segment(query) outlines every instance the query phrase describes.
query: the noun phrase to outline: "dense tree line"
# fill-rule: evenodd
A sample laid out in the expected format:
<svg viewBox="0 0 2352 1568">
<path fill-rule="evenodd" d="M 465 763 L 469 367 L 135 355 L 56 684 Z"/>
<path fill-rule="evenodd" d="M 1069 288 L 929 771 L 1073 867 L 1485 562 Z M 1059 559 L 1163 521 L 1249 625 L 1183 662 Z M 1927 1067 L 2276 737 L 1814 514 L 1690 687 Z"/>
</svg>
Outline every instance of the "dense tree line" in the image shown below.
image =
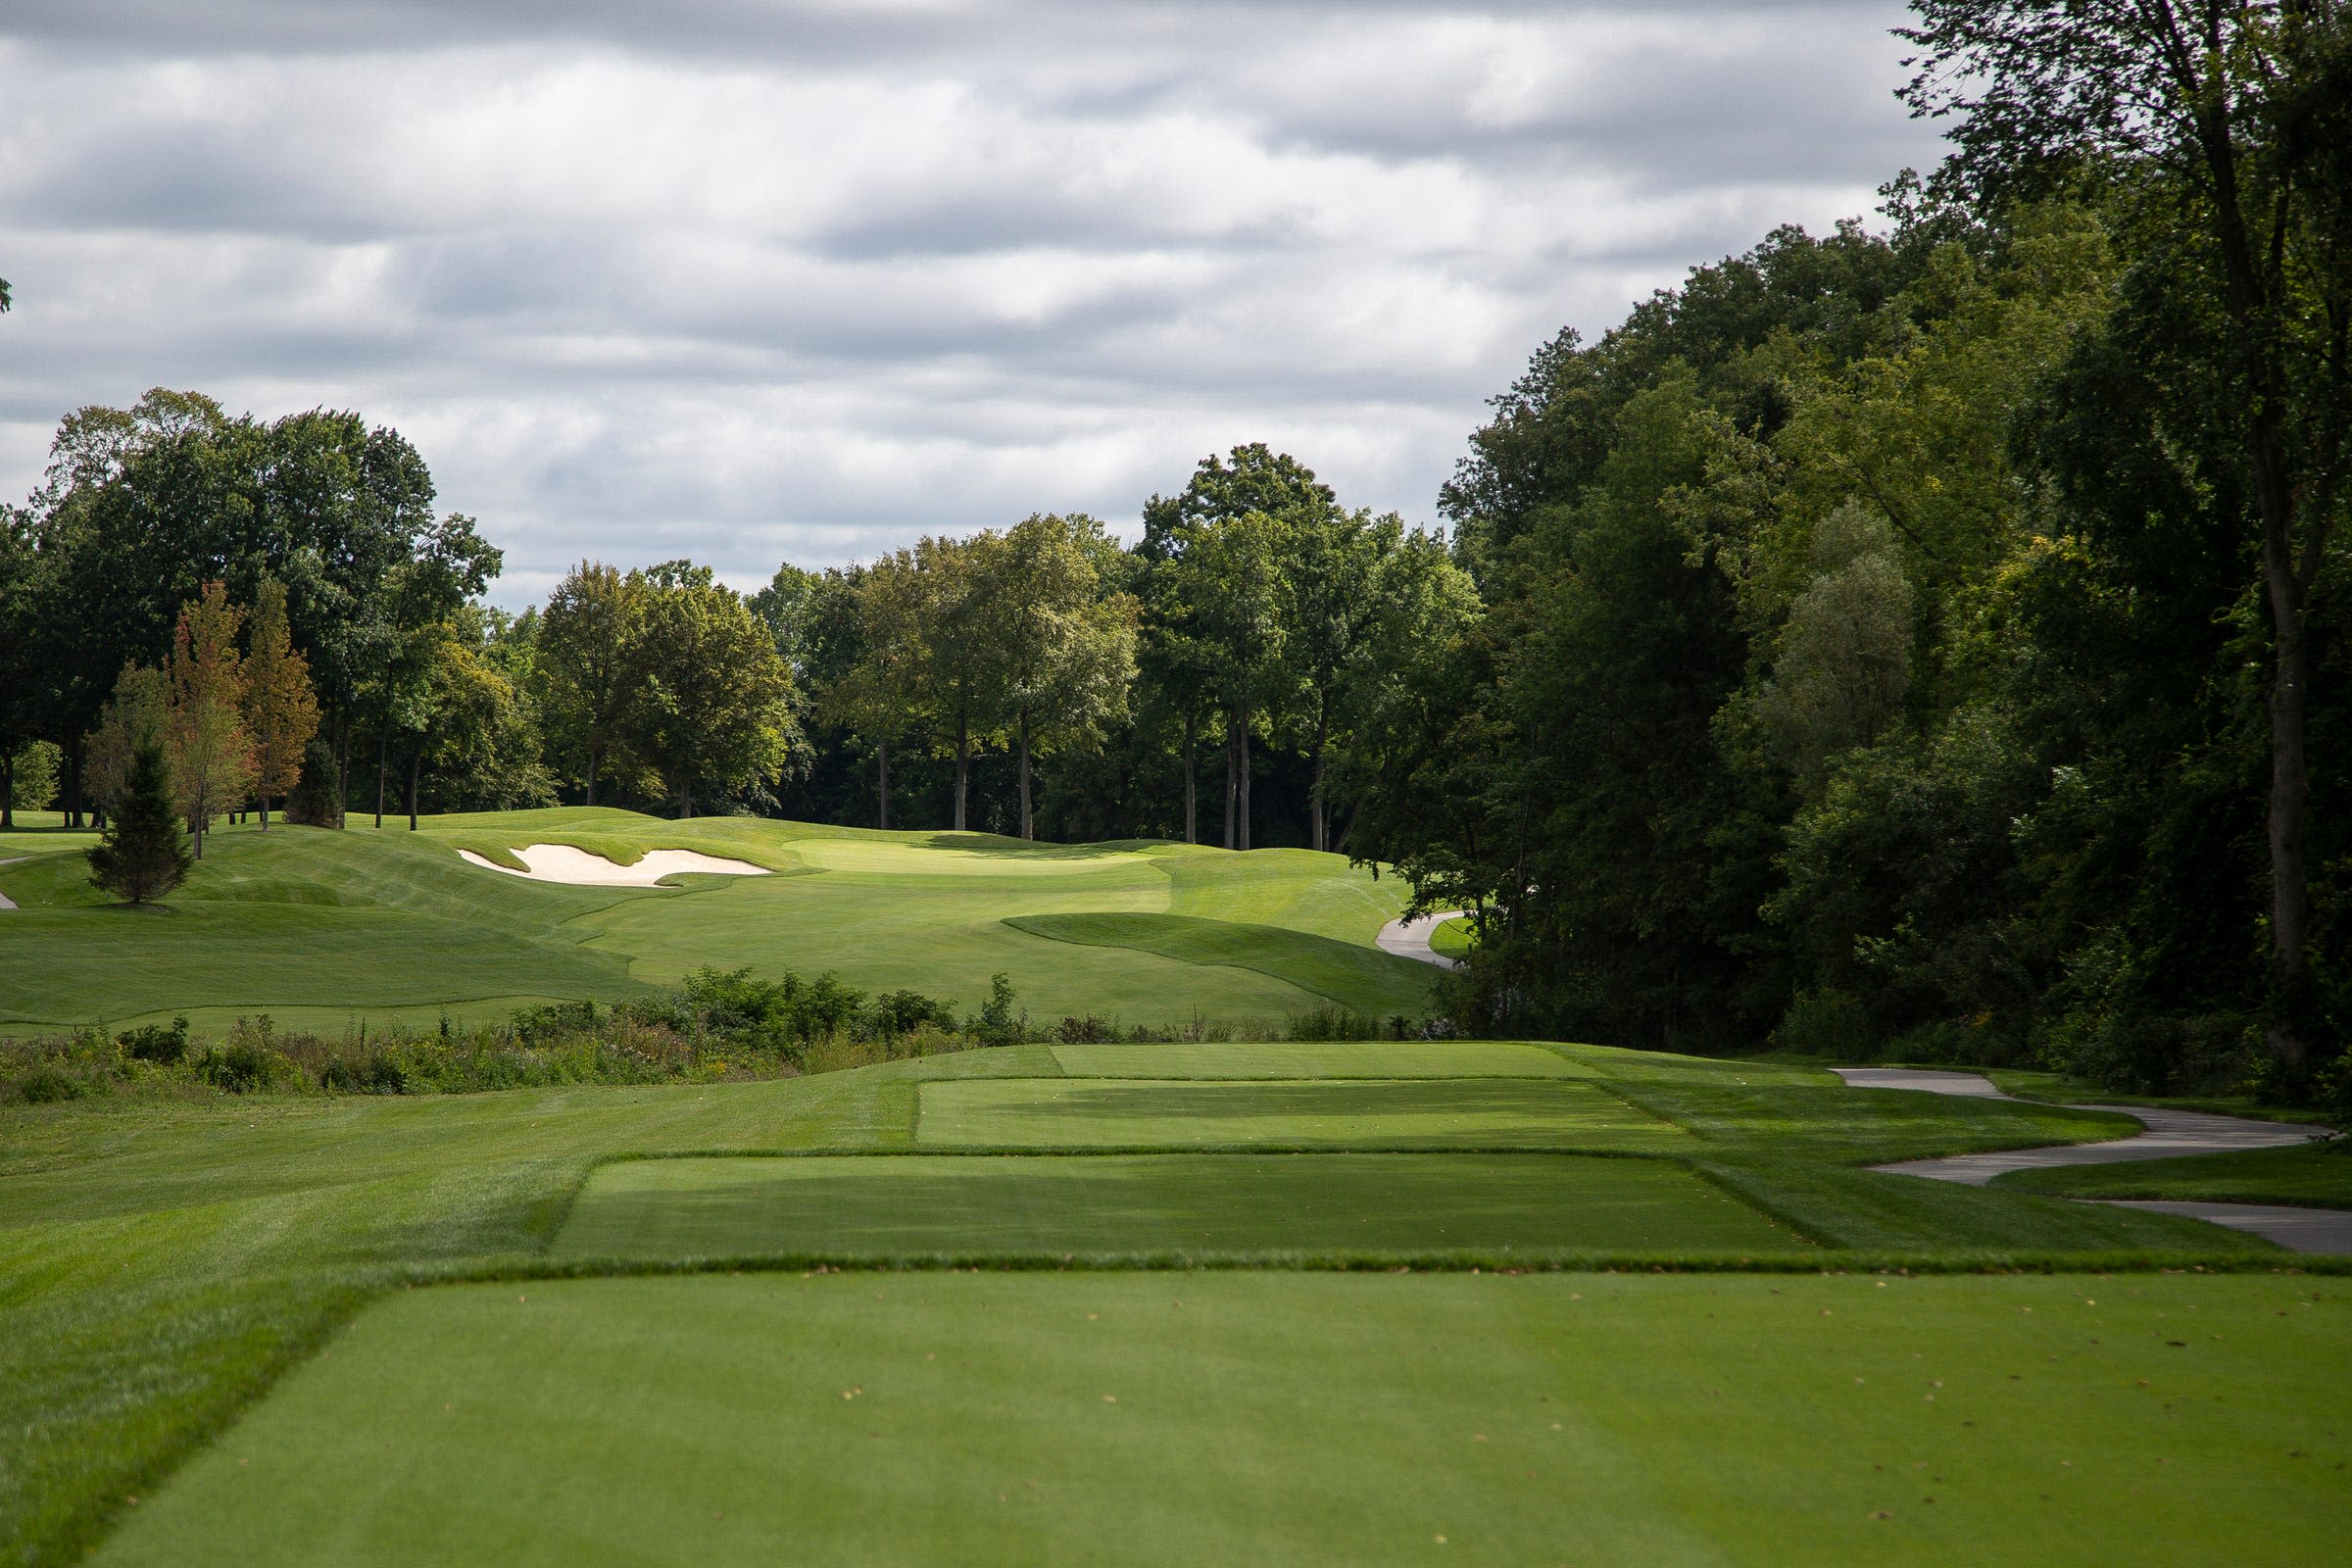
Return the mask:
<svg viewBox="0 0 2352 1568">
<path fill-rule="evenodd" d="M 351 808 L 407 811 L 613 802 L 676 813 L 751 810 L 879 826 L 934 826 L 1061 838 L 1162 837 L 1343 847 L 1363 788 L 1365 748 L 1396 700 L 1480 613 L 1475 591 L 1439 537 L 1339 503 L 1298 461 L 1254 445 L 1203 460 L 1180 493 L 1147 503 L 1142 542 L 1125 549 L 1094 517 L 1042 515 L 962 538 L 930 537 L 868 564 L 814 572 L 784 564 L 760 592 L 741 596 L 687 560 L 633 569 L 584 561 L 541 606 L 514 617 L 479 602 L 501 560 L 464 515 L 434 516 L 430 472 L 405 439 L 346 414 L 311 413 L 268 423 L 227 415 L 202 395 L 156 390 L 128 410 L 80 409 L 60 426 L 44 489 L 8 514 L 0 576 L 8 669 L 0 672 L 0 807 L 58 804 L 75 824 L 116 808 L 142 746 L 165 753 L 172 795 L 195 841 L 223 813 L 244 810 L 337 826 Z"/>
<path fill-rule="evenodd" d="M 1682 1047 L 1884 1048 L 1908 1059 L 2038 1060 L 2137 1089 L 2205 1089 L 2262 1070 L 2275 1093 L 2342 1092 L 2347 857 L 2342 511 L 2352 404 L 2352 38 L 2342 7 L 2167 7 L 1921 0 L 1915 106 L 1958 117 L 1950 163 L 1888 187 L 1889 234 L 1781 232 L 1647 303 L 1594 344 L 1563 333 L 1499 399 L 1442 502 L 1488 609 L 1397 749 L 1352 849 L 1400 863 L 1426 904 L 1478 907 L 1485 939 L 1455 997 L 1464 1025 Z"/>
</svg>

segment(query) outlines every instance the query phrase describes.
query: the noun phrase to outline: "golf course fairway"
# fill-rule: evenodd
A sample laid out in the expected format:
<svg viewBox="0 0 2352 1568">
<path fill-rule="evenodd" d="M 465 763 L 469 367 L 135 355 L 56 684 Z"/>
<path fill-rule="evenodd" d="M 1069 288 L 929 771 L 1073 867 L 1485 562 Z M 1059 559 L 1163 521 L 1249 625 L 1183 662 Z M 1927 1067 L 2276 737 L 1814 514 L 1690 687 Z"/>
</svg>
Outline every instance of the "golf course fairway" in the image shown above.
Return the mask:
<svg viewBox="0 0 2352 1568">
<path fill-rule="evenodd" d="M 1281 1034 L 1293 1015 L 1335 1006 L 1379 1019 L 1427 1013 L 1433 970 L 1375 948 L 1377 930 L 1403 906 L 1404 886 L 1336 855 L 1283 849 L 1240 854 L 1162 841 L 1056 846 L 976 833 L 880 832 L 739 816 L 669 820 L 601 807 L 423 817 L 419 828 L 221 827 L 184 888 L 167 904 L 138 909 L 111 906 L 87 881 L 86 835 L 17 834 L 0 891 L 16 903 L 0 931 L 0 1026 L 119 1026 L 184 1013 L 201 1033 L 264 1011 L 283 1026 L 338 1031 L 356 1021 L 502 1020 L 515 1008 L 552 1000 L 617 1000 L 674 984 L 696 967 L 749 968 L 761 977 L 830 972 L 869 993 L 908 988 L 971 1010 L 1004 972 L 1033 1019 L 1085 1016 L 1164 1030 L 1211 1022 L 1240 1036 Z M 763 868 L 769 875 L 682 874 L 658 887 L 575 886 L 504 873 L 523 868 L 516 851 L 538 845 L 568 847 L 624 866 L 657 850 L 683 850 Z"/>
<path fill-rule="evenodd" d="M 1791 1276 L 866 1273 L 496 1283 L 402 1293 L 373 1308 L 122 1523 L 99 1564 L 773 1563 L 1576 1563 L 1586 1568 L 1806 1563 L 2311 1564 L 2334 1559 L 2352 1523 L 2341 1350 L 2352 1331 L 2352 1294 L 2340 1280 L 2146 1276 L 1896 1278 Z"/>
</svg>

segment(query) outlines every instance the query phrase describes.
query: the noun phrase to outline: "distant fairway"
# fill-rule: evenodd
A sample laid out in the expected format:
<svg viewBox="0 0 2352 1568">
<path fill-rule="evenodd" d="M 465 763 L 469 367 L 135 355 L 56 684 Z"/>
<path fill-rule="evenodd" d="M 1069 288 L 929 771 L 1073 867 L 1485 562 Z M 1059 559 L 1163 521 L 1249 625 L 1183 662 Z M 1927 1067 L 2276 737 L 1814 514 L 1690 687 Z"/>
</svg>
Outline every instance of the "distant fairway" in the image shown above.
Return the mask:
<svg viewBox="0 0 2352 1568">
<path fill-rule="evenodd" d="M 2334 1562 L 2352 1526 L 2339 1369 L 2352 1319 L 2343 1282 L 2276 1277 L 1958 1277 L 934 1273 L 857 1273 L 472 1284 L 384 1299 L 122 1521 L 99 1564 L 588 1564 L 695 1563 L 1573 1564 L 1594 1568 L 1964 1563 L 2197 1568 Z"/>
<path fill-rule="evenodd" d="M 1308 1155 L 899 1156 L 635 1160 L 600 1168 L 576 1201 L 553 1249 L 556 1257 L 743 1257 L 781 1254 L 885 1258 L 934 1254 L 1281 1253 L 1334 1250 L 1544 1252 L 1786 1250 L 1799 1240 L 1744 1204 L 1671 1163 L 1570 1155 L 1331 1154 Z"/>
<path fill-rule="evenodd" d="M 122 1024 L 185 1011 L 200 1029 L 218 1029 L 240 1013 L 271 1012 L 281 1023 L 338 1030 L 353 1019 L 494 1018 L 546 999 L 619 998 L 672 984 L 700 965 L 836 974 L 866 991 L 908 988 L 975 1008 L 997 971 L 1010 975 L 1021 1005 L 1041 1024 L 1069 1013 L 1168 1028 L 1205 1019 L 1242 1033 L 1280 1032 L 1293 1014 L 1335 1004 L 1372 1016 L 1424 1013 L 1432 976 L 1427 966 L 1376 951 L 1372 937 L 1401 905 L 1402 889 L 1334 856 L 1284 850 L 1240 854 L 1173 844 L 1041 845 L 978 834 L 880 833 L 750 818 L 661 819 L 605 808 L 427 817 L 422 831 L 242 827 L 216 832 L 190 883 L 160 908 L 106 907 L 87 883 L 80 839 L 46 832 L 12 835 L 7 851 L 32 858 L 0 868 L 0 890 L 24 907 L 0 913 L 0 1025 Z M 529 881 L 465 862 L 460 848 L 511 864 L 515 847 L 568 844 L 628 864 L 653 848 L 683 848 L 752 862 L 778 874 L 754 878 L 687 874 L 661 888 L 574 887 Z M 1159 922 L 1185 939 L 1081 940 L 1069 934 L 1101 920 Z M 1048 936 L 1021 927 L 1031 920 L 1065 922 Z"/>
<path fill-rule="evenodd" d="M 1656 1151 L 1689 1147 L 1689 1134 L 1595 1088 L 1578 1082 L 1482 1079 L 1226 1082 L 1075 1079 L 969 1079 L 925 1083 L 921 1090 L 917 1138 L 928 1145 L 1014 1148 L 1115 1148 L 1231 1146 L 1497 1147 Z"/>
</svg>

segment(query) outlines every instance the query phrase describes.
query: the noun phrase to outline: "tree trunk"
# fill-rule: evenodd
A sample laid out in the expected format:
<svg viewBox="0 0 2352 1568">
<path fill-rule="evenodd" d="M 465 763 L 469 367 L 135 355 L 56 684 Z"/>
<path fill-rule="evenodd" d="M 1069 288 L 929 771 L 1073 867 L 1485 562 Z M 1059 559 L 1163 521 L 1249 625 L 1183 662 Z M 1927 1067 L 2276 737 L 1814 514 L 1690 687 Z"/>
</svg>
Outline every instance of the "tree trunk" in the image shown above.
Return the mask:
<svg viewBox="0 0 2352 1568">
<path fill-rule="evenodd" d="M 1188 712 L 1186 717 L 1183 760 L 1184 763 L 1184 808 L 1185 841 L 1188 845 L 1197 843 L 1196 812 L 1196 757 L 1198 722 L 1198 713 Z"/>
<path fill-rule="evenodd" d="M 421 737 L 418 745 L 413 749 L 408 789 L 409 831 L 418 831 L 418 804 L 417 800 L 421 743 Z"/>
<path fill-rule="evenodd" d="M 66 811 L 65 826 L 78 830 L 82 825 L 82 746 L 78 739 L 67 748 L 68 781 L 64 805 Z"/>
<path fill-rule="evenodd" d="M 886 832 L 889 827 L 889 773 L 888 743 L 886 739 L 877 741 L 877 779 L 876 784 L 878 828 Z"/>
<path fill-rule="evenodd" d="M 1237 751 L 1239 781 L 1239 848 L 1246 852 L 1251 848 L 1251 775 L 1249 728 L 1246 719 L 1237 728 Z"/>
<path fill-rule="evenodd" d="M 1020 837 L 1025 840 L 1033 840 L 1035 836 L 1031 801 L 1029 717 L 1023 712 L 1018 723 L 1018 775 L 1020 829 Z"/>
<path fill-rule="evenodd" d="M 1239 726 L 1238 716 L 1228 710 L 1225 719 L 1224 755 L 1225 778 L 1223 847 L 1229 851 L 1237 849 L 1237 813 L 1239 798 L 1239 783 L 1236 760 L 1236 736 Z"/>
<path fill-rule="evenodd" d="M 379 748 L 378 752 L 374 816 L 374 826 L 380 831 L 384 813 L 386 778 L 388 760 L 389 718 L 379 728 Z"/>
<path fill-rule="evenodd" d="M 340 829 L 347 827 L 349 808 L 350 728 L 348 711 L 339 711 L 337 723 L 337 764 L 335 828 Z"/>
<path fill-rule="evenodd" d="M 958 716 L 954 788 L 954 831 L 966 831 L 966 795 L 969 750 L 967 720 Z"/>
<path fill-rule="evenodd" d="M 1325 791 L 1328 702 L 1319 701 L 1315 731 L 1312 745 L 1310 802 L 1310 844 L 1313 851 L 1322 852 L 1329 850 Z"/>
<path fill-rule="evenodd" d="M 2285 566 L 2284 550 L 2272 551 L 2267 540 L 2263 563 L 2274 614 L 2277 647 L 2274 683 L 2269 702 L 2273 764 L 2268 828 L 2273 887 L 2272 942 L 2274 994 L 2267 1035 L 2272 1054 L 2290 1072 L 2305 1067 L 2309 1052 L 2302 1028 L 2310 992 L 2307 947 L 2308 899 L 2306 846 L 2308 780 L 2306 750 L 2306 702 L 2310 677 L 2305 588 L 2292 569 L 2271 570 L 2274 553 Z"/>
<path fill-rule="evenodd" d="M 0 830 L 13 830 L 14 759 L 12 753 L 0 749 Z"/>
<path fill-rule="evenodd" d="M 595 807 L 597 778 L 601 761 L 602 746 L 592 743 L 589 750 L 588 759 L 585 805 L 591 808 Z"/>
</svg>

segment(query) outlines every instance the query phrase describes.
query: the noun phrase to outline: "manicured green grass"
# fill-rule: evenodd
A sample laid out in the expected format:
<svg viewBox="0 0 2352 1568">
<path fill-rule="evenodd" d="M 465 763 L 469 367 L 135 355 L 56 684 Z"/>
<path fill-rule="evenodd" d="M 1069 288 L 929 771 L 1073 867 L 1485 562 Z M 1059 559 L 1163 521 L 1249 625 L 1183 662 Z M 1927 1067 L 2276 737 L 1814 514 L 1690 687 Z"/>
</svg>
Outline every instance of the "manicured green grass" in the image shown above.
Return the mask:
<svg viewBox="0 0 2352 1568">
<path fill-rule="evenodd" d="M 489 1270 L 540 1271 L 572 1198 L 597 1162 L 621 1155 L 733 1152 L 916 1152 L 918 1094 L 952 1081 L 1051 1079 L 1060 1069 L 1050 1048 L 1034 1046 L 909 1061 L 798 1080 L 657 1088 L 569 1088 L 466 1097 L 278 1099 L 0 1107 L 0 1562 L 72 1560 L 273 1380 L 327 1340 L 361 1305 L 402 1286 Z M 1557 1052 L 1665 1121 L 1644 1139 L 1832 1250 L 1845 1267 L 1898 1261 L 1931 1268 L 2102 1261 L 2317 1266 L 2235 1233 L 2165 1215 L 1876 1174 L 1861 1162 L 2114 1135 L 2116 1121 L 2046 1107 L 1851 1091 L 1809 1069 L 1565 1046 Z M 1381 1267 L 1412 1259 L 1372 1248 L 1304 1254 L 1303 1261 Z M 1577 1083 L 1487 1079 L 1484 1089 L 1509 1094 L 1593 1093 Z M 1315 1087 L 1371 1094 L 1453 1089 L 1451 1084 L 1361 1082 Z M 1191 1142 L 1181 1118 L 1141 1114 L 1136 1121 L 1174 1147 Z M 1159 1093 L 1285 1090 L 1287 1085 L 1190 1082 Z M 1388 1126 L 1362 1121 L 1371 1148 L 1392 1142 Z M 1149 1087 L 1131 1080 L 1102 1087 L 1130 1095 Z M 1008 1331 L 975 1319 L 971 1336 Z"/>
<path fill-rule="evenodd" d="M 1052 1054 L 1064 1072 L 1074 1077 L 1229 1080 L 1372 1078 L 1591 1077 L 1592 1070 L 1542 1047 L 1512 1043 L 1417 1043 L 1351 1042 L 1265 1044 L 1196 1043 L 1054 1046 Z"/>
<path fill-rule="evenodd" d="M 1529 1255 L 1788 1251 L 1805 1244 L 1749 1207 L 1670 1162 L 1570 1155 L 1277 1154 L 959 1156 L 956 1155 L 638 1160 L 601 1167 L 578 1197 L 552 1251 L 559 1258 L 742 1258 L 782 1255 L 879 1259 L 980 1253 L 1003 1256 L 1305 1254 L 1348 1250 Z"/>
<path fill-rule="evenodd" d="M 157 909 L 105 906 L 72 837 L 36 831 L 10 840 L 29 859 L 0 867 L 0 889 L 24 907 L 0 913 L 0 1028 L 132 1024 L 185 1011 L 202 1027 L 261 1011 L 297 1026 L 339 1028 L 352 1020 L 490 1019 L 546 998 L 621 998 L 671 984 L 701 965 L 837 974 L 867 991 L 910 988 L 975 1010 L 1003 971 L 1035 1020 L 1080 1013 L 1161 1029 L 1205 1020 L 1240 1033 L 1279 1031 L 1292 1015 L 1333 1004 L 1384 1016 L 1427 1011 L 1427 967 L 1378 952 L 1372 937 L 1401 904 L 1402 888 L 1334 856 L 1284 850 L 1239 854 L 1172 844 L 1039 845 L 976 834 L 877 833 L 740 817 L 672 821 L 600 808 L 426 817 L 422 830 L 221 827 L 187 885 Z M 771 876 L 690 876 L 657 889 L 565 887 L 502 874 L 462 860 L 461 846 L 502 861 L 531 843 L 568 843 L 627 863 L 654 847 L 690 848 L 769 867 Z M 1006 922 L 1027 917 L 1144 917 L 1182 929 L 1185 940 L 1103 945 L 1051 938 Z"/>
<path fill-rule="evenodd" d="M 2002 1187 L 2018 1191 L 2100 1199 L 2147 1199 L 2352 1208 L 2352 1152 L 2341 1147 L 2308 1145 L 2106 1165 L 2064 1167 L 2015 1173 L 1998 1179 Z"/>
<path fill-rule="evenodd" d="M 1496 1079 L 1223 1082 L 1067 1078 L 1040 1080 L 940 1081 L 922 1087 L 918 1137 L 925 1145 L 1004 1148 L 1110 1148 L 1275 1146 L 1480 1147 L 1658 1151 L 1685 1148 L 1691 1142 L 1683 1131 L 1585 1083 Z"/>
<path fill-rule="evenodd" d="M 1926 1279 L 1594 1276 L 1067 1275 L 1029 1273 L 720 1277 L 512 1283 L 406 1293 L 375 1307 L 129 1517 L 97 1560 L 106 1564 L 926 1562 L 1753 1564 L 2307 1564 L 2335 1560 L 2352 1522 L 2352 1441 L 2333 1369 L 2352 1331 L 2352 1294 L 2337 1280 L 2085 1276 Z"/>
<path fill-rule="evenodd" d="M 1158 913 L 1129 912 L 1008 916 L 1004 923 L 1027 934 L 1083 947 L 1128 950 L 1199 966 L 1248 970 L 1294 982 L 1318 996 L 1377 1018 L 1400 1015 L 1419 1017 L 1429 1010 L 1433 975 L 1428 965 L 1380 951 L 1309 933 L 1205 917 Z"/>
<path fill-rule="evenodd" d="M 1469 916 L 1458 916 L 1439 923 L 1430 933 L 1430 948 L 1439 956 L 1459 960 L 1468 956 L 1475 945 L 1475 926 Z"/>
</svg>

